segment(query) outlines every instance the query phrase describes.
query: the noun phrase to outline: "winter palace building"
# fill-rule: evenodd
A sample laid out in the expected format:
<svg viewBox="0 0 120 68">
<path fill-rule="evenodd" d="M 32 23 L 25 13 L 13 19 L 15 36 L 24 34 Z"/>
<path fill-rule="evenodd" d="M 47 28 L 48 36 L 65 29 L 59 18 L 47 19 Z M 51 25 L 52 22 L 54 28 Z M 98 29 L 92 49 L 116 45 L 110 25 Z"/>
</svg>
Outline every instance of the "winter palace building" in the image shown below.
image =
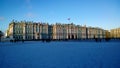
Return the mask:
<svg viewBox="0 0 120 68">
<path fill-rule="evenodd" d="M 100 38 L 106 38 L 106 30 L 96 27 L 89 27 L 78 25 L 72 24 L 74 23 L 66 24 L 57 23 L 55 24 L 51 24 L 51 25 L 47 23 L 39 22 L 35 23 L 37 22 L 20 21 L 19 22 L 17 21 L 12 21 L 9 25 L 9 27 L 7 31 L 7 36 L 11 38 L 13 38 L 17 40 L 33 40 L 48 39 L 54 39 L 52 40 L 57 39 L 57 40 L 64 39 L 85 39 Z"/>
</svg>

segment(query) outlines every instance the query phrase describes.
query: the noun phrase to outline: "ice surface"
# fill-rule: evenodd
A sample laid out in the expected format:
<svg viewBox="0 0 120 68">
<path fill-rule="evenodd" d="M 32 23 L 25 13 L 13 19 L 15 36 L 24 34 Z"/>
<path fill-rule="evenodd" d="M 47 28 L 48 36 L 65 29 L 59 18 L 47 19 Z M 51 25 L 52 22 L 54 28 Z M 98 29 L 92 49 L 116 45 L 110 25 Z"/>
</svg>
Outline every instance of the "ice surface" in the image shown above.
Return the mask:
<svg viewBox="0 0 120 68">
<path fill-rule="evenodd" d="M 37 41 L 28 41 L 23 43 L 21 42 L 12 43 L 8 42 L 7 43 L 3 42 L 0 42 L 0 68 L 120 68 L 120 42 L 113 42 L 115 41 L 107 42 L 82 42 L 76 41 L 78 42 L 73 41 L 67 42 L 62 41 L 60 42 L 49 42 L 49 43 Z"/>
</svg>

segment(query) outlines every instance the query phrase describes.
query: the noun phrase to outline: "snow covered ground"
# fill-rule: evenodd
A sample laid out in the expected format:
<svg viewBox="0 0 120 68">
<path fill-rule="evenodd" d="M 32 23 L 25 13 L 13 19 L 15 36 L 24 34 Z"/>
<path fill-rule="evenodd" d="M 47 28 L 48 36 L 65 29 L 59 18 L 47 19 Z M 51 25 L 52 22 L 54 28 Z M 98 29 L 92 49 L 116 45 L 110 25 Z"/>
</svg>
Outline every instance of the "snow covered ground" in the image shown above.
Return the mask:
<svg viewBox="0 0 120 68">
<path fill-rule="evenodd" d="M 38 41 L 28 41 L 23 43 L 21 42 L 14 43 L 6 42 L 8 43 L 2 42 L 0 42 L 0 68 L 120 68 L 120 42 L 85 42 L 78 42 L 80 41 L 75 42 L 69 41 L 71 42 L 62 42 L 64 41 L 58 42 L 51 42 L 47 43 Z"/>
</svg>

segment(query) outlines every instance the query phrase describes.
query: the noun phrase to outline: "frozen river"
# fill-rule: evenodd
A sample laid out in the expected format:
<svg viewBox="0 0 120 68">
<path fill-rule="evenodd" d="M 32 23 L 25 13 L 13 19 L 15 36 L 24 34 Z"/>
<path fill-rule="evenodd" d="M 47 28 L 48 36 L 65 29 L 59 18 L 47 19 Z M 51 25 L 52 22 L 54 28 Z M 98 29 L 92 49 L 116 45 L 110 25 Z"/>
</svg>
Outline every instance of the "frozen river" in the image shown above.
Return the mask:
<svg viewBox="0 0 120 68">
<path fill-rule="evenodd" d="M 0 42 L 0 68 L 120 68 L 120 42 L 85 42 L 62 42 L 64 41 L 58 42 L 51 42 L 47 43 L 38 41 L 28 41 L 23 43 L 21 42 L 14 43 L 6 42 L 8 43 L 2 42 Z"/>
</svg>

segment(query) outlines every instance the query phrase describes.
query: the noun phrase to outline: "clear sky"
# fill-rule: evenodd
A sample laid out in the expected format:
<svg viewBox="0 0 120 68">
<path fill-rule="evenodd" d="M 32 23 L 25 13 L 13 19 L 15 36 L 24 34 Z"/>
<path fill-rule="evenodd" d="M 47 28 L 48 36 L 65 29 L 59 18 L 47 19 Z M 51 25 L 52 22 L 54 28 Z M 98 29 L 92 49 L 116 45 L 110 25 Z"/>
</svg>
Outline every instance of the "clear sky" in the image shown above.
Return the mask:
<svg viewBox="0 0 120 68">
<path fill-rule="evenodd" d="M 48 22 L 50 24 L 58 22 L 63 23 L 68 23 L 73 22 L 74 24 L 85 25 L 86 23 L 86 26 L 101 27 L 101 28 L 109 30 L 109 29 L 116 28 L 120 27 L 120 0 L 0 0 L 0 30 L 5 31 L 8 27 L 9 23 L 14 19 L 19 21 L 24 20 L 38 22 Z M 70 21 L 66 20 L 69 18 L 70 18 Z"/>
</svg>

